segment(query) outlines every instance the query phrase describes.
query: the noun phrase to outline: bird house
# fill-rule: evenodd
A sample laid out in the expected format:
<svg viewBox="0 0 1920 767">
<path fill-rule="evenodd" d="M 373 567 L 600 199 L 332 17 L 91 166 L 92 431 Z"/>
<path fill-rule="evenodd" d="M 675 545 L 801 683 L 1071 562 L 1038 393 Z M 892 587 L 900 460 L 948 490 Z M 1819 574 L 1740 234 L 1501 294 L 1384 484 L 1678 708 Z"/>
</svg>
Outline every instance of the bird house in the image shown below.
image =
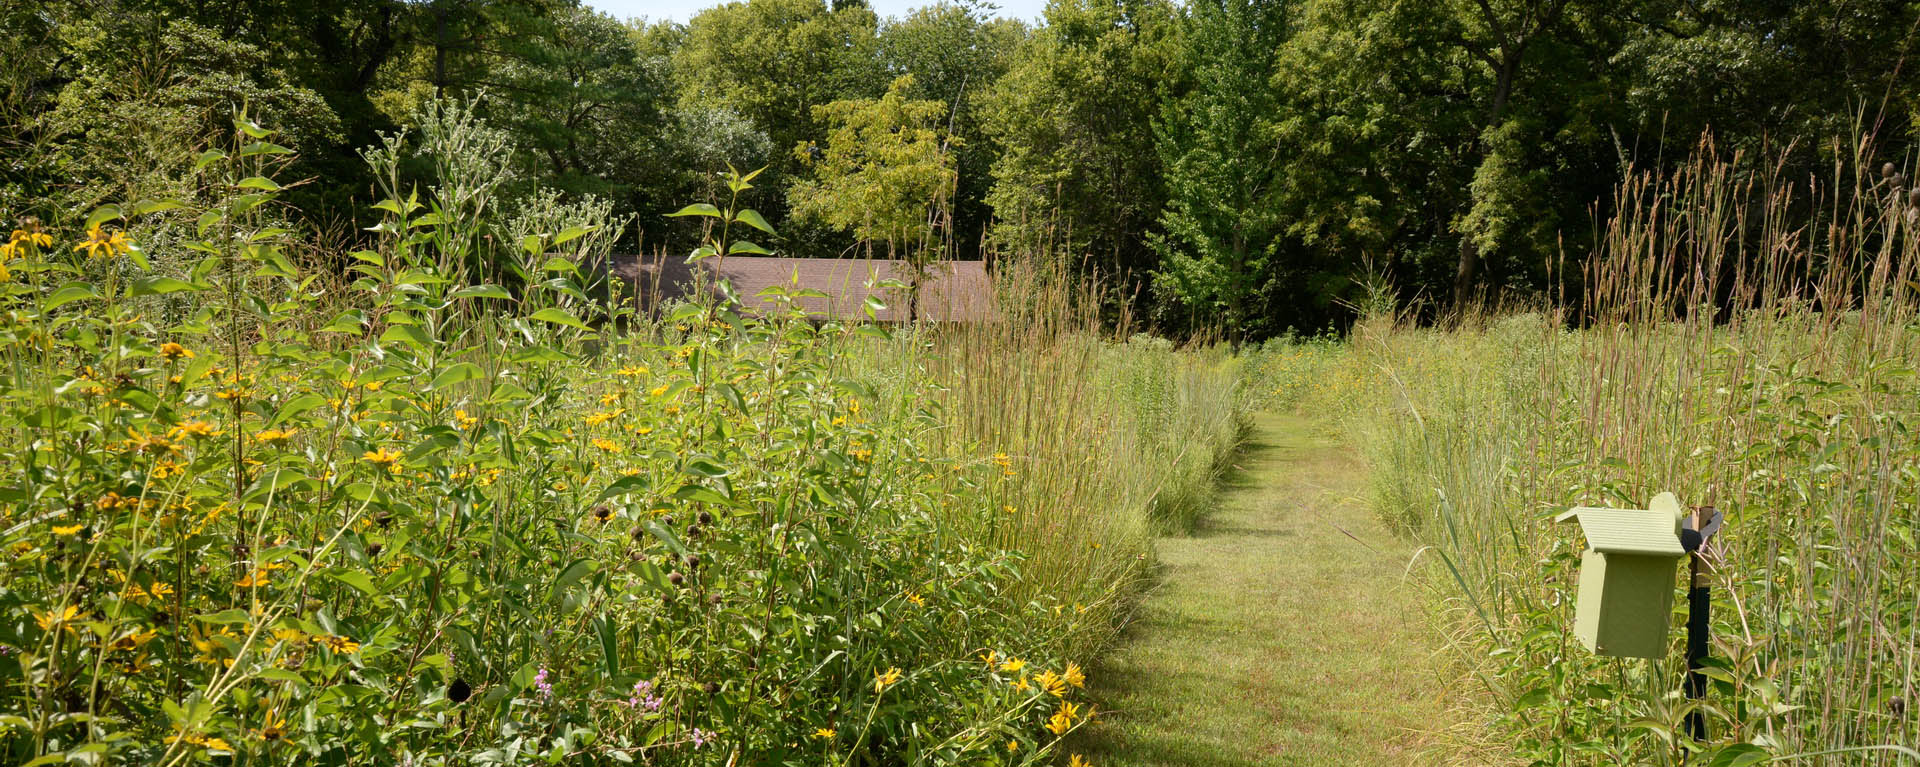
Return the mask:
<svg viewBox="0 0 1920 767">
<path fill-rule="evenodd" d="M 1584 646 L 1601 656 L 1657 658 L 1665 655 L 1677 560 L 1685 554 L 1680 537 L 1682 511 L 1673 493 L 1662 493 L 1652 499 L 1647 510 L 1579 507 L 1557 516 L 1556 522 L 1578 521 L 1588 545 L 1582 556 L 1576 605 L 1575 634 Z"/>
</svg>

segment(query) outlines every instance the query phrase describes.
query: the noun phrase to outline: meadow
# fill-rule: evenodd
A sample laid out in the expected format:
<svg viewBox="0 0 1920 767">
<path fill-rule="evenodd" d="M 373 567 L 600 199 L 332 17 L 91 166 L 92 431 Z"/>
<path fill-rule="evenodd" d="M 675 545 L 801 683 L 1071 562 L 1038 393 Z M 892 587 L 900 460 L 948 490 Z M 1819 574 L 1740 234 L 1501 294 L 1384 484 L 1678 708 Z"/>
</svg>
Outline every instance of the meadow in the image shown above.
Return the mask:
<svg viewBox="0 0 1920 767">
<path fill-rule="evenodd" d="M 364 155 L 384 184 L 370 247 L 341 253 L 287 227 L 276 171 L 289 153 L 267 129 L 241 118 L 231 140 L 195 160 L 190 197 L 105 206 L 70 226 L 21 220 L 0 252 L 0 585 L 0 761 L 10 764 L 1046 764 L 1084 761 L 1061 740 L 1096 715 L 1085 697 L 1089 665 L 1123 618 L 1150 565 L 1149 537 L 1197 514 L 1241 428 L 1238 362 L 1222 352 L 1108 333 L 1057 275 L 1027 273 L 1017 320 L 969 327 L 901 327 L 810 318 L 797 309 L 748 316 L 726 299 L 637 313 L 593 274 L 591 257 L 613 239 L 603 211 L 549 203 L 544 226 L 511 227 L 491 208 L 485 165 L 445 154 L 431 185 L 401 185 L 400 158 L 437 134 L 396 135 Z M 703 256 L 739 252 L 739 233 L 771 229 L 757 213 L 730 205 L 682 211 L 707 223 Z M 734 196 L 752 187 L 752 173 L 725 179 Z"/>
<path fill-rule="evenodd" d="M 1462 685 L 1461 727 L 1449 733 L 1452 762 L 1463 764 L 1905 764 L 1919 759 L 1913 714 L 1916 600 L 1915 513 L 1920 507 L 1920 378 L 1920 239 L 1915 230 L 1920 203 L 1900 167 L 1876 161 L 1865 144 L 1835 147 L 1831 176 L 1782 179 L 1771 161 L 1705 149 L 1674 171 L 1636 174 L 1621 186 L 1619 212 L 1600 222 L 1602 247 L 1564 296 L 1468 315 L 1449 327 L 1421 326 L 1388 306 L 1373 306 L 1345 343 L 1276 344 L 1266 352 L 1265 389 L 1288 406 L 1333 412 L 1368 459 L 1375 513 L 1425 546 L 1416 561 Z M 1570 505 L 1640 508 L 1661 491 L 1673 491 L 1687 506 L 1713 506 L 1727 518 L 1709 558 L 1715 603 L 1706 695 L 1697 703 L 1681 696 L 1686 600 L 1675 598 L 1671 653 L 1661 662 L 1597 658 L 1573 640 L 1573 599 L 1582 543 L 1577 530 L 1552 520 Z M 1682 724 L 1690 712 L 1704 716 L 1709 739 L 1694 744 Z"/>
</svg>

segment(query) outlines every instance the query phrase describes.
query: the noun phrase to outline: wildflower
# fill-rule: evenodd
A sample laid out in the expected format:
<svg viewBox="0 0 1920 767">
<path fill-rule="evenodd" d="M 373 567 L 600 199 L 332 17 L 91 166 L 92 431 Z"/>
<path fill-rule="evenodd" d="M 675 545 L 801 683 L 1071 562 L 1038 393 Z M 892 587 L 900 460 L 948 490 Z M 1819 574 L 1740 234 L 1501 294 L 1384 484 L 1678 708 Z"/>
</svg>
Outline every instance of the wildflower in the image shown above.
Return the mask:
<svg viewBox="0 0 1920 767">
<path fill-rule="evenodd" d="M 874 685 L 876 693 L 883 692 L 886 688 L 899 682 L 902 677 L 902 671 L 897 667 L 892 667 L 885 671 L 876 675 Z"/>
<path fill-rule="evenodd" d="M 647 366 L 629 366 L 621 368 L 618 372 L 619 375 L 627 377 L 640 377 L 645 375 L 649 372 Z"/>
<path fill-rule="evenodd" d="M 1081 668 L 1077 663 L 1069 662 L 1066 667 L 1063 677 L 1070 685 L 1080 688 L 1084 688 L 1085 676 Z"/>
<path fill-rule="evenodd" d="M 44 631 L 49 631 L 56 627 L 64 627 L 78 616 L 78 610 L 76 605 L 69 605 L 59 610 L 51 610 L 35 616 L 39 627 Z"/>
<path fill-rule="evenodd" d="M 1007 672 L 1017 672 L 1023 669 L 1026 665 L 1026 661 L 1016 658 L 1010 658 L 1000 664 L 1000 670 Z"/>
<path fill-rule="evenodd" d="M 380 466 L 393 467 L 401 457 L 400 453 L 388 447 L 382 446 L 376 450 L 364 451 L 362 459 Z"/>
<path fill-rule="evenodd" d="M 228 401 L 243 400 L 249 398 L 252 394 L 251 390 L 236 384 L 231 383 L 215 392 L 215 396 L 220 399 Z"/>
<path fill-rule="evenodd" d="M 12 232 L 11 242 L 29 244 L 42 248 L 52 247 L 53 243 L 52 236 L 42 231 L 37 220 L 30 218 L 22 221 L 23 229 L 17 229 Z"/>
<path fill-rule="evenodd" d="M 996 651 L 989 650 L 977 656 L 990 668 L 996 665 L 998 656 Z"/>
<path fill-rule="evenodd" d="M 264 444 L 279 445 L 283 444 L 291 438 L 296 430 L 292 429 L 283 430 L 270 428 L 260 431 L 255 435 L 255 439 Z"/>
<path fill-rule="evenodd" d="M 690 734 L 690 740 L 696 748 L 701 747 L 712 740 L 715 734 L 695 727 Z"/>
<path fill-rule="evenodd" d="M 294 629 L 276 629 L 272 631 L 272 636 L 278 641 L 290 644 L 303 644 L 308 641 L 311 637 L 300 630 Z"/>
<path fill-rule="evenodd" d="M 181 449 L 179 445 L 171 441 L 165 435 L 129 431 L 130 438 L 125 442 L 128 449 L 151 454 L 168 454 L 177 452 Z"/>
<path fill-rule="evenodd" d="M 477 426 L 479 422 L 477 418 L 471 416 L 465 411 L 457 408 L 454 412 L 454 419 L 457 427 L 464 430 L 473 428 Z"/>
<path fill-rule="evenodd" d="M 173 342 L 167 342 L 160 345 L 159 349 L 160 355 L 171 361 L 176 361 L 180 359 L 194 357 L 195 353 L 181 344 Z"/>
<path fill-rule="evenodd" d="M 626 413 L 625 409 L 617 409 L 610 411 L 605 411 L 589 415 L 584 420 L 585 425 L 590 427 L 602 425 Z"/>
<path fill-rule="evenodd" d="M 660 397 L 665 395 L 669 388 L 668 384 L 663 384 L 653 389 L 649 390 L 649 394 L 654 397 Z"/>
<path fill-rule="evenodd" d="M 615 391 L 617 392 L 610 392 L 601 396 L 599 401 L 602 406 L 606 406 L 614 404 L 620 400 L 624 393 Z"/>
<path fill-rule="evenodd" d="M 819 739 L 830 739 L 834 738 L 836 734 L 836 730 L 832 728 L 826 728 L 822 727 L 815 730 L 812 736 Z"/>
<path fill-rule="evenodd" d="M 589 442 L 596 448 L 606 452 L 618 454 L 624 451 L 619 444 L 603 438 L 594 438 Z"/>
<path fill-rule="evenodd" d="M 271 570 L 264 568 L 257 568 L 234 582 L 236 586 L 244 588 L 262 587 L 270 584 Z"/>
<path fill-rule="evenodd" d="M 1017 752 L 1019 750 L 1021 743 L 1016 739 L 1010 739 L 1008 742 L 1006 747 L 1009 753 Z"/>
<path fill-rule="evenodd" d="M 1010 684 L 1015 690 L 1024 693 L 1032 689 L 1026 676 L 1023 674 L 1020 678 Z"/>
<path fill-rule="evenodd" d="M 542 698 L 551 698 L 552 694 L 552 685 L 549 679 L 547 667 L 541 666 L 533 680 L 535 687 Z"/>
<path fill-rule="evenodd" d="M 277 740 L 285 736 L 286 732 L 286 721 L 278 715 L 277 709 L 270 708 L 266 714 L 261 728 L 257 731 L 261 738 L 268 741 Z"/>
<path fill-rule="evenodd" d="M 1071 755 L 1069 767 L 1092 767 L 1091 762 L 1078 753 Z"/>
<path fill-rule="evenodd" d="M 662 704 L 662 699 L 653 694 L 654 688 L 652 681 L 642 680 L 636 682 L 629 698 L 626 703 L 629 708 L 640 709 L 650 712 L 657 711 Z"/>
<path fill-rule="evenodd" d="M 123 231 L 106 232 L 96 223 L 88 232 L 86 239 L 74 248 L 76 252 L 85 251 L 89 258 L 99 257 L 107 258 L 127 252 L 132 248 Z"/>
<path fill-rule="evenodd" d="M 57 526 L 51 528 L 55 534 L 63 537 L 73 535 L 81 530 L 83 526 L 76 524 L 75 525 Z"/>
<path fill-rule="evenodd" d="M 1048 719 L 1044 727 L 1056 736 L 1063 735 L 1072 728 L 1073 724 L 1071 717 L 1066 716 L 1061 712 L 1057 712 Z"/>
<path fill-rule="evenodd" d="M 916 606 L 923 607 L 925 606 L 925 600 L 918 592 L 906 594 L 906 600 L 910 603 Z"/>
<path fill-rule="evenodd" d="M 363 384 L 363 388 L 369 392 L 377 392 L 383 387 L 384 383 L 383 381 L 370 381 Z"/>
<path fill-rule="evenodd" d="M 315 638 L 319 643 L 324 645 L 334 652 L 340 654 L 353 654 L 359 652 L 360 644 L 349 638 L 342 636 L 329 635 Z"/>
<path fill-rule="evenodd" d="M 1042 689 L 1056 697 L 1064 697 L 1066 690 L 1066 682 L 1061 676 L 1049 670 L 1043 671 L 1034 678 L 1035 683 Z"/>
</svg>

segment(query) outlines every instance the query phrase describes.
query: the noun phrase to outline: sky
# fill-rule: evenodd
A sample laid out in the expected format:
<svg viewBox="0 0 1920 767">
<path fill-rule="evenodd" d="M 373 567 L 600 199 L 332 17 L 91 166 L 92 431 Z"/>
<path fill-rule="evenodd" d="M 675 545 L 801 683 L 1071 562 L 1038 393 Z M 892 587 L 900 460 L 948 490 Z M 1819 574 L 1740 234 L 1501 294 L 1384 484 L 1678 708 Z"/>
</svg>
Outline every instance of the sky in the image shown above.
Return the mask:
<svg viewBox="0 0 1920 767">
<path fill-rule="evenodd" d="M 651 20 L 669 20 L 684 22 L 705 8 L 721 4 L 725 0 L 585 0 L 586 5 L 623 20 L 634 17 L 646 17 Z M 1046 0 L 991 0 L 1000 7 L 996 14 L 1001 17 L 1022 19 L 1030 21 L 1039 18 Z M 869 0 L 869 5 L 880 17 L 903 16 L 911 9 L 929 4 L 934 0 Z"/>
</svg>

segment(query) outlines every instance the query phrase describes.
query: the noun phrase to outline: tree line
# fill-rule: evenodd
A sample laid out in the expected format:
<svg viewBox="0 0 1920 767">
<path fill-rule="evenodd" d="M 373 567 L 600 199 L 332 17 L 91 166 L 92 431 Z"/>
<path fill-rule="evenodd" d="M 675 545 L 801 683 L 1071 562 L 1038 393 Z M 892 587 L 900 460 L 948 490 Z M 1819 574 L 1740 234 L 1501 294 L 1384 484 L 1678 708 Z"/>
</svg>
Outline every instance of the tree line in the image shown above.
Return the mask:
<svg viewBox="0 0 1920 767">
<path fill-rule="evenodd" d="M 439 100 L 463 99 L 504 138 L 507 195 L 559 194 L 608 206 L 633 220 L 623 250 L 686 252 L 700 233 L 660 214 L 724 193 L 719 170 L 766 168 L 746 204 L 766 212 L 781 234 L 764 245 L 787 256 L 1062 259 L 1116 286 L 1112 299 L 1167 333 L 1206 328 L 1244 339 L 1328 326 L 1370 278 L 1440 311 L 1481 297 L 1541 294 L 1592 250 L 1594 222 L 1625 173 L 1683 162 L 1708 134 L 1718 149 L 1768 155 L 1797 147 L 1779 173 L 1830 173 L 1837 141 L 1872 134 L 1882 155 L 1898 161 L 1914 141 L 1920 84 L 1910 65 L 1920 3 L 1905 0 L 1052 0 L 1039 24 L 996 18 L 987 2 L 946 0 L 883 19 L 861 0 L 735 0 L 681 22 L 615 19 L 569 0 L 7 0 L 0 4 L 0 212 L 60 219 L 105 201 L 176 196 L 195 158 L 238 107 L 281 129 L 300 151 L 288 197 L 319 241 L 352 241 L 373 183 L 359 154 Z"/>
</svg>

